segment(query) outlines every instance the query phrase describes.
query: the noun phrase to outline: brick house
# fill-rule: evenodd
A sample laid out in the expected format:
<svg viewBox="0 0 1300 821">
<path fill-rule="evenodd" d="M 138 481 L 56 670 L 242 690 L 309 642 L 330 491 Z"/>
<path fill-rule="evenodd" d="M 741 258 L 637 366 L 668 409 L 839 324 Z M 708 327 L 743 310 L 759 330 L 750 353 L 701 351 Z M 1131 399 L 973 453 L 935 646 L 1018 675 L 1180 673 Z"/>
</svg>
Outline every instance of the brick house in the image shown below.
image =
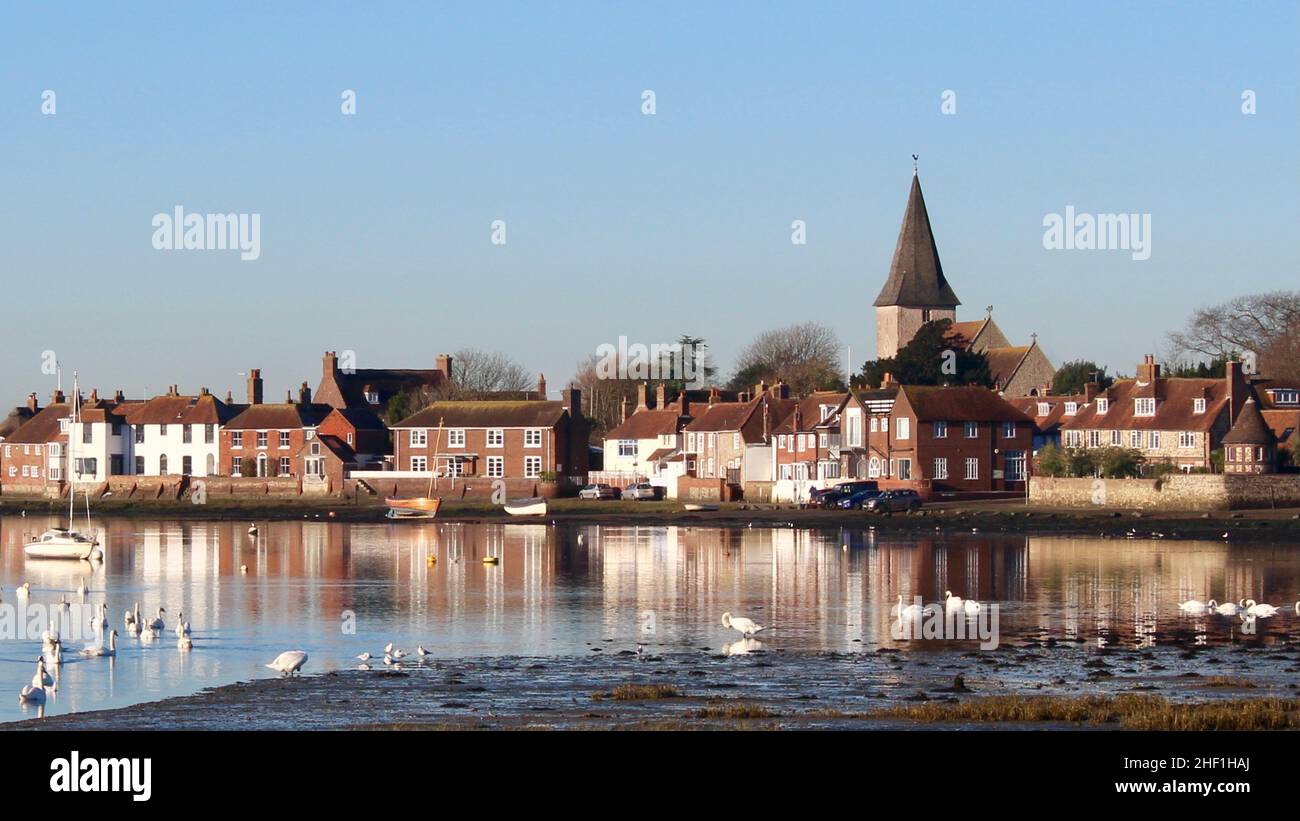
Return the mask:
<svg viewBox="0 0 1300 821">
<path fill-rule="evenodd" d="M 1086 387 L 1086 394 L 1062 395 L 1053 395 L 1045 391 L 1037 395 L 1006 397 L 1007 401 L 1027 416 L 1033 419 L 1036 427 L 1033 443 L 1033 453 L 1036 457 L 1041 449 L 1049 444 L 1059 448 L 1062 443 L 1061 427 L 1063 422 L 1077 414 L 1077 409 L 1089 402 L 1096 391 L 1096 384 Z"/>
<path fill-rule="evenodd" d="M 752 399 L 730 402 L 714 402 L 701 409 L 693 409 L 693 419 L 685 428 L 682 454 L 686 461 L 685 475 L 706 479 L 721 479 L 732 485 L 742 485 L 746 481 L 772 481 L 772 431 L 785 417 L 793 412 L 796 402 L 788 397 L 788 388 L 782 383 L 770 388 L 759 384 Z"/>
<path fill-rule="evenodd" d="M 1184 471 L 1213 469 L 1212 457 L 1253 391 L 1246 379 L 1240 362 L 1228 362 L 1225 378 L 1169 378 L 1160 376 L 1160 366 L 1150 354 L 1137 369 L 1136 378 L 1117 381 L 1071 413 L 1068 407 L 1061 428 L 1063 446 L 1067 448 L 1089 448 L 1122 447 L 1140 451 L 1148 462 L 1167 462 Z"/>
<path fill-rule="evenodd" d="M 429 369 L 395 369 L 353 368 L 347 371 L 340 367 L 336 351 L 326 351 L 323 357 L 322 378 L 315 391 L 316 401 L 334 408 L 349 408 L 366 407 L 382 417 L 390 400 L 396 395 L 418 389 L 436 389 L 449 384 L 452 372 L 452 357 L 443 353 L 436 357 L 436 367 Z"/>
<path fill-rule="evenodd" d="M 849 392 L 829 391 L 816 391 L 797 401 L 792 412 L 773 429 L 773 479 L 780 481 L 794 480 L 801 481 L 835 480 L 841 476 L 840 452 L 842 423 L 841 414 L 850 397 Z"/>
<path fill-rule="evenodd" d="M 1255 384 L 1256 395 L 1260 402 L 1261 413 L 1276 438 L 1282 467 L 1289 468 L 1300 466 L 1300 385 L 1276 382 L 1272 380 L 1261 380 Z"/>
<path fill-rule="evenodd" d="M 934 490 L 961 491 L 996 491 L 1023 490 L 1028 470 L 1028 455 L 1033 443 L 1034 422 L 993 391 L 980 387 L 900 386 L 889 416 L 878 420 L 875 431 L 869 430 L 872 454 L 867 477 L 911 481 L 928 480 Z"/>
<path fill-rule="evenodd" d="M 369 466 L 381 463 L 391 454 L 391 439 L 389 430 L 380 418 L 368 407 L 331 408 L 317 427 L 318 436 L 335 438 L 348 449 L 356 463 L 363 466 Z"/>
<path fill-rule="evenodd" d="M 0 445 L 0 486 L 8 493 L 40 493 L 66 479 L 67 474 L 66 453 L 72 408 L 61 391 L 55 391 L 51 398 L 51 404 L 38 410 Z M 29 403 L 34 403 L 34 397 L 29 396 Z"/>
<path fill-rule="evenodd" d="M 584 481 L 587 474 L 589 423 L 581 411 L 581 390 L 569 389 L 561 401 L 539 400 L 469 400 L 436 402 L 392 426 L 394 468 L 398 471 L 424 473 L 436 469 L 441 476 L 478 476 L 488 478 L 543 478 L 544 474 L 568 477 L 574 482 Z"/>
<path fill-rule="evenodd" d="M 882 460 L 887 461 L 887 451 L 881 448 L 882 441 L 878 434 L 882 424 L 887 425 L 898 391 L 898 385 L 887 380 L 885 385 L 878 389 L 851 391 L 840 414 L 841 436 L 840 458 L 841 466 L 841 477 L 845 479 L 865 479 L 873 470 L 877 478 L 881 475 Z"/>
<path fill-rule="evenodd" d="M 299 401 L 295 402 L 287 395 L 285 403 L 264 403 L 260 370 L 253 369 L 248 380 L 249 405 L 225 423 L 220 432 L 220 475 L 240 477 L 251 463 L 252 474 L 261 477 L 292 476 L 302 478 L 302 462 L 298 457 L 306 443 L 315 438 L 318 425 L 333 410 L 330 406 L 312 403 L 310 391 L 304 383 L 300 390 Z"/>
<path fill-rule="evenodd" d="M 1232 427 L 1221 441 L 1224 452 L 1224 472 L 1228 474 L 1251 474 L 1276 473 L 1278 468 L 1277 438 L 1264 419 L 1253 396 L 1246 400 Z"/>
<path fill-rule="evenodd" d="M 622 423 L 609 431 L 604 438 L 604 472 L 624 475 L 630 480 L 636 477 L 647 478 L 655 475 L 658 462 L 680 452 L 683 440 L 682 431 L 690 421 L 690 401 L 686 392 L 682 391 L 672 403 L 667 400 L 667 386 L 663 384 L 656 386 L 654 405 L 649 405 L 647 384 L 640 384 L 638 388 L 638 404 L 631 416 L 625 413 Z"/>
<path fill-rule="evenodd" d="M 9 437 L 28 420 L 35 416 L 40 409 L 36 393 L 30 393 L 25 404 L 15 407 L 10 412 L 0 423 L 0 443 Z"/>
</svg>

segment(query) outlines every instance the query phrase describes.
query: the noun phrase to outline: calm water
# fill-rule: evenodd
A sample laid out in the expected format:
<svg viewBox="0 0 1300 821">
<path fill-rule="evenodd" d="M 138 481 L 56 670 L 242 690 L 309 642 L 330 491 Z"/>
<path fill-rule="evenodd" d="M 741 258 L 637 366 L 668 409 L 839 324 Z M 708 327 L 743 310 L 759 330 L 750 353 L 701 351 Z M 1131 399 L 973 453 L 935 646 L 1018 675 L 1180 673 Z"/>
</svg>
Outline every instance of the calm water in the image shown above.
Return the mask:
<svg viewBox="0 0 1300 821">
<path fill-rule="evenodd" d="M 1300 554 L 1293 546 L 941 533 L 877 538 L 870 530 L 803 530 L 780 528 L 621 527 L 443 523 L 341 524 L 317 520 L 262 524 L 258 538 L 247 536 L 247 524 L 102 518 L 96 521 L 107 555 L 102 565 L 25 559 L 21 545 L 55 520 L 0 516 L 0 587 L 5 608 L 20 602 L 14 587 L 30 582 L 30 607 L 77 600 L 76 587 L 85 580 L 89 606 L 105 602 L 119 639 L 116 659 L 81 659 L 76 652 L 85 641 L 65 641 L 65 661 L 47 714 L 121 706 L 274 674 L 261 666 L 286 648 L 309 651 L 308 674 L 356 666 L 359 652 L 380 653 L 388 640 L 415 656 L 417 643 L 441 657 L 497 655 L 586 656 L 632 650 L 640 640 L 654 653 L 716 652 L 738 636 L 718 623 L 725 610 L 775 627 L 760 637 L 770 649 L 856 653 L 893 645 L 890 608 L 899 594 L 937 601 L 945 590 L 999 605 L 1002 643 L 1050 637 L 1141 648 L 1169 638 L 1212 645 L 1294 639 L 1300 628 L 1292 607 L 1300 587 Z M 41 641 L 0 637 L 0 721 L 32 716 L 17 705 L 17 692 L 32 678 Z M 1212 597 L 1226 602 L 1248 597 L 1286 607 L 1246 638 L 1237 619 L 1183 617 L 1176 603 Z M 125 635 L 122 614 L 138 601 L 146 618 L 164 606 L 167 629 L 153 644 Z M 194 650 L 178 651 L 173 627 L 179 610 L 192 625 Z M 974 644 L 908 644 L 921 654 L 967 654 Z M 500 556 L 500 565 L 483 565 L 484 555 Z"/>
</svg>

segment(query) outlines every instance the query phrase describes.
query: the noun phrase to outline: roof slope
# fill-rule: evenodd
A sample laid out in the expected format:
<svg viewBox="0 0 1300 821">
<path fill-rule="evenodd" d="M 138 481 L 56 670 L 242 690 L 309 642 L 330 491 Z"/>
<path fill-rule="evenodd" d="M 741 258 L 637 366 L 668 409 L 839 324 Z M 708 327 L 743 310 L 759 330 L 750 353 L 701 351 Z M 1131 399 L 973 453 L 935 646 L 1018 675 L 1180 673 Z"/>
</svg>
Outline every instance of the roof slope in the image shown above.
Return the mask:
<svg viewBox="0 0 1300 821">
<path fill-rule="evenodd" d="M 1255 399 L 1252 397 L 1247 399 L 1230 431 L 1221 440 L 1223 444 L 1272 445 L 1276 443 L 1276 437 L 1262 415 Z"/>
<path fill-rule="evenodd" d="M 533 427 L 552 427 L 559 423 L 566 412 L 563 401 L 516 400 L 511 401 L 489 400 L 485 401 L 448 401 L 436 402 L 397 423 L 393 428 L 420 428 Z"/>
<path fill-rule="evenodd" d="M 681 428 L 684 419 L 677 410 L 651 410 L 643 409 L 632 414 L 621 424 L 608 432 L 604 438 L 614 440 L 635 440 L 656 438 L 662 435 L 676 434 Z"/>
<path fill-rule="evenodd" d="M 914 175 L 888 278 L 875 302 L 876 306 L 901 306 L 923 308 L 954 308 L 961 304 L 944 276 L 918 178 Z"/>
<path fill-rule="evenodd" d="M 899 388 L 919 421 L 1025 422 L 1031 419 L 992 390 L 977 386 L 940 387 L 936 386 L 904 386 Z"/>
</svg>

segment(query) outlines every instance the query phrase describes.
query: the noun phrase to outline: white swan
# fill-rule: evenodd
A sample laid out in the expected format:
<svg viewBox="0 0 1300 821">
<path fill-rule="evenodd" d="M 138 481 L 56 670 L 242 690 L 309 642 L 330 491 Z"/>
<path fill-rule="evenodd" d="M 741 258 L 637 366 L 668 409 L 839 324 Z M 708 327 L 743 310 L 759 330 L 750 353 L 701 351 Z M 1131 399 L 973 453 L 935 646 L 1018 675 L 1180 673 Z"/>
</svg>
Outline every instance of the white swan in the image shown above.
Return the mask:
<svg viewBox="0 0 1300 821">
<path fill-rule="evenodd" d="M 160 633 L 166 627 L 162 615 L 166 609 L 160 606 L 157 610 L 155 618 L 148 623 L 147 627 L 156 633 Z"/>
<path fill-rule="evenodd" d="M 1214 608 L 1218 614 L 1226 616 L 1232 616 L 1240 614 L 1245 609 L 1239 603 L 1226 602 L 1218 605 Z"/>
<path fill-rule="evenodd" d="M 79 652 L 81 656 L 89 658 L 100 657 L 111 657 L 116 655 L 116 643 L 117 631 L 114 629 L 109 631 L 108 636 L 108 646 L 100 645 L 91 645 L 86 647 Z"/>
<path fill-rule="evenodd" d="M 964 610 L 967 616 L 974 616 L 980 613 L 982 609 L 982 605 L 978 600 L 966 599 L 964 602 Z"/>
<path fill-rule="evenodd" d="M 1274 616 L 1279 612 L 1279 608 L 1270 604 L 1264 603 L 1256 603 L 1254 599 L 1249 599 L 1245 602 L 1246 606 L 1246 613 L 1251 616 L 1268 618 Z"/>
<path fill-rule="evenodd" d="M 138 636 L 142 627 L 142 621 L 139 608 L 138 600 L 134 605 L 134 611 L 128 610 L 125 614 L 124 623 L 127 634 L 133 636 Z"/>
<path fill-rule="evenodd" d="M 364 662 L 368 661 L 372 658 L 372 654 L 367 651 L 356 656 L 356 658 Z"/>
<path fill-rule="evenodd" d="M 16 588 L 16 594 L 20 597 L 26 597 L 30 595 L 30 582 L 25 582 Z"/>
<path fill-rule="evenodd" d="M 258 529 L 256 523 L 249 525 L 248 531 L 248 535 L 255 537 L 258 535 Z"/>
<path fill-rule="evenodd" d="M 190 627 L 189 622 L 183 620 L 183 611 L 178 611 L 177 619 L 178 619 L 175 631 L 176 637 L 188 636 L 190 633 Z"/>
<path fill-rule="evenodd" d="M 1179 604 L 1179 607 L 1182 612 L 1194 615 L 1203 615 L 1217 604 L 1211 599 L 1211 604 L 1207 604 L 1198 600 L 1188 600 Z"/>
<path fill-rule="evenodd" d="M 37 658 L 37 671 L 30 682 L 33 687 L 45 687 L 52 686 L 54 682 L 53 678 L 46 672 L 44 655 Z"/>
<path fill-rule="evenodd" d="M 723 626 L 740 632 L 743 637 L 747 638 L 766 629 L 748 618 L 742 617 L 732 617 L 728 611 L 723 613 L 721 619 Z"/>
<path fill-rule="evenodd" d="M 944 595 L 945 597 L 945 607 L 948 612 L 964 610 L 964 603 L 961 597 L 953 595 L 950 590 L 946 590 Z"/>
<path fill-rule="evenodd" d="M 22 688 L 19 695 L 19 701 L 20 705 L 33 704 L 43 705 L 46 700 L 46 694 L 44 688 L 27 685 Z"/>
<path fill-rule="evenodd" d="M 177 646 L 179 651 L 188 651 L 192 649 L 193 645 L 192 640 L 188 634 L 179 636 Z"/>
<path fill-rule="evenodd" d="M 283 675 L 291 675 L 299 672 L 308 659 L 308 654 L 300 650 L 284 651 L 265 667 L 275 670 Z"/>
<path fill-rule="evenodd" d="M 43 657 L 48 665 L 57 666 L 63 664 L 62 655 L 62 645 L 60 639 L 56 639 L 50 647 L 43 649 Z"/>
<path fill-rule="evenodd" d="M 909 620 L 920 617 L 925 609 L 920 605 L 914 604 L 903 607 L 903 595 L 899 594 L 897 598 L 899 603 L 891 610 L 898 619 Z"/>
</svg>

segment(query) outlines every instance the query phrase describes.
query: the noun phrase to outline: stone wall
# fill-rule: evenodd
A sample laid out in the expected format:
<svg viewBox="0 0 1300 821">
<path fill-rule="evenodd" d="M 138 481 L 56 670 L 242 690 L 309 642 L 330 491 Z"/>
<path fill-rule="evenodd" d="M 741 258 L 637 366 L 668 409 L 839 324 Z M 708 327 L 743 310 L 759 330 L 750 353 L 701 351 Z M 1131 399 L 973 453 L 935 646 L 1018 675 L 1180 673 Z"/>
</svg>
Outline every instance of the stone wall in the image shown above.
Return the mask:
<svg viewBox="0 0 1300 821">
<path fill-rule="evenodd" d="M 1160 479 L 1104 479 L 1031 477 L 1029 497 L 1031 504 L 1053 507 L 1106 507 L 1163 510 L 1194 510 L 1199 511 L 1300 506 L 1300 474 L 1253 475 L 1183 474 L 1179 473 Z"/>
</svg>

